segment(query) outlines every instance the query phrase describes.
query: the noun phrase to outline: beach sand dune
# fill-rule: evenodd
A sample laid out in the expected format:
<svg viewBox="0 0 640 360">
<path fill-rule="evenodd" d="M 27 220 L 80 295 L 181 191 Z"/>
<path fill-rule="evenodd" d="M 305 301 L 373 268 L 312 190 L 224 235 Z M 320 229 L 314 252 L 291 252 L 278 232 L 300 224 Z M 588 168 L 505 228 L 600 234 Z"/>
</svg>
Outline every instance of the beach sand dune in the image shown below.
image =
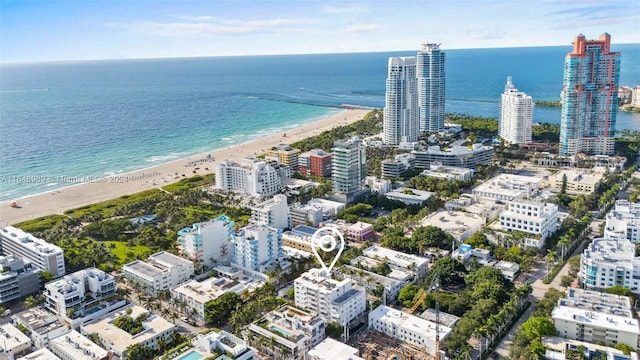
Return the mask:
<svg viewBox="0 0 640 360">
<path fill-rule="evenodd" d="M 318 121 L 293 129 L 282 132 L 247 143 L 190 157 L 128 173 L 116 175 L 112 177 L 88 181 L 81 179 L 84 183 L 18 200 L 19 208 L 12 208 L 10 202 L 0 203 L 0 225 L 13 224 L 51 214 L 61 214 L 65 211 L 86 205 L 111 199 L 149 189 L 162 187 L 186 177 L 211 173 L 215 171 L 215 167 L 218 162 L 226 159 L 239 160 L 244 157 L 262 154 L 267 149 L 282 143 L 291 143 L 320 133 L 333 127 L 352 123 L 363 118 L 370 110 L 360 109 L 348 109 Z"/>
</svg>

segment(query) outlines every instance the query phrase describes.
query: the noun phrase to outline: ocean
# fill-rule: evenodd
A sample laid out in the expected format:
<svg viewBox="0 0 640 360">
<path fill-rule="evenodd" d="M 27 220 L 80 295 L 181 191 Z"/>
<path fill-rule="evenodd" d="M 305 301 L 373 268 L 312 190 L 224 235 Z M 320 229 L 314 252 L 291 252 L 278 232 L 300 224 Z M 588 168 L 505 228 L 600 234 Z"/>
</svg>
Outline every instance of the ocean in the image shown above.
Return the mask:
<svg viewBox="0 0 640 360">
<path fill-rule="evenodd" d="M 416 51 L 340 54 L 90 61 L 11 64 L 0 64 L 0 201 L 7 201 L 60 188 L 66 184 L 49 180 L 63 177 L 102 176 L 136 170 L 211 150 L 235 145 L 314 121 L 339 111 L 339 105 L 348 104 L 380 108 L 384 106 L 385 81 L 389 56 L 414 56 Z M 446 50 L 446 112 L 492 117 L 498 117 L 498 100 L 508 76 L 512 76 L 516 87 L 532 96 L 534 100 L 557 100 L 562 87 L 564 56 L 571 46 L 548 47 L 454 50 Z M 612 46 L 613 50 L 622 52 L 620 85 L 640 85 L 640 44 Z M 619 113 L 616 129 L 640 130 L 640 114 Z M 533 121 L 559 123 L 560 109 L 536 107 Z M 37 177 L 46 181 L 12 181 L 21 176 Z"/>
</svg>

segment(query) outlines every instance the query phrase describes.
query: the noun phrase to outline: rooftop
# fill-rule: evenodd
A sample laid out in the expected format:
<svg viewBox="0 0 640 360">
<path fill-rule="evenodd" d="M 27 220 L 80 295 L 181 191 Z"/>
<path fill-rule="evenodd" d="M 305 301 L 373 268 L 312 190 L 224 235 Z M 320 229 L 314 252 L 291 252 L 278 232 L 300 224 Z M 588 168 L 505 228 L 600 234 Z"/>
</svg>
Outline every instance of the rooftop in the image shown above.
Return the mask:
<svg viewBox="0 0 640 360">
<path fill-rule="evenodd" d="M 343 286 L 351 281 L 347 279 L 340 281 L 325 277 L 321 274 L 321 270 L 316 268 L 312 268 L 298 277 L 295 281 L 295 283 L 300 284 L 305 287 L 317 289 L 321 291 L 330 292 L 341 286 Z"/>
<path fill-rule="evenodd" d="M 434 193 L 432 192 L 413 189 L 405 188 L 399 188 L 385 194 L 386 197 L 393 197 L 397 198 L 414 200 L 425 201 L 429 199 Z M 405 191 L 410 192 L 412 193 L 405 193 Z"/>
<path fill-rule="evenodd" d="M 186 266 L 194 264 L 192 261 L 170 253 L 163 251 L 149 256 L 149 262 L 157 262 L 164 265 L 165 264 L 172 266 Z"/>
<path fill-rule="evenodd" d="M 450 211 L 442 210 L 431 214 L 423 218 L 421 222 L 422 226 L 434 226 L 442 229 L 443 231 L 451 233 L 453 235 L 461 235 L 473 227 L 479 227 L 485 224 L 485 219 L 479 215 L 465 212 L 452 210 Z"/>
<path fill-rule="evenodd" d="M 26 345 L 31 343 L 31 339 L 11 324 L 6 324 L 0 325 L 0 348 L 6 351 L 15 353 L 20 351 L 20 349 Z"/>
<path fill-rule="evenodd" d="M 89 333 L 98 333 L 102 339 L 106 340 L 115 351 L 120 354 L 126 351 L 127 347 L 133 344 L 142 343 L 170 330 L 174 329 L 175 325 L 157 315 L 149 313 L 147 310 L 141 307 L 133 305 L 115 313 L 112 313 L 101 319 L 92 322 L 82 327 Z M 143 323 L 145 330 L 133 336 L 124 330 L 113 325 L 113 321 L 117 318 L 126 314 L 126 309 L 132 309 L 131 317 L 135 319 L 140 315 L 144 313 L 148 313 L 148 317 Z"/>
<path fill-rule="evenodd" d="M 555 320 L 561 320 L 569 322 L 585 324 L 594 327 L 607 329 L 640 335 L 640 329 L 638 325 L 638 320 L 622 316 L 609 314 L 566 306 L 556 306 L 552 312 L 552 318 Z"/>
<path fill-rule="evenodd" d="M 328 337 L 311 349 L 308 353 L 312 360 L 365 360 L 358 356 L 359 350 L 334 339 Z"/>
<path fill-rule="evenodd" d="M 369 258 L 388 259 L 389 262 L 399 267 L 406 268 L 410 267 L 414 265 L 419 267 L 420 266 L 428 264 L 429 260 L 426 258 L 393 250 L 379 246 L 372 246 L 363 250 L 363 255 L 369 257 Z"/>
<path fill-rule="evenodd" d="M 397 327 L 406 329 L 426 335 L 429 338 L 435 339 L 436 331 L 436 323 L 423 319 L 383 305 L 381 305 L 369 313 L 369 318 L 379 319 L 388 324 L 392 324 Z M 440 324 L 439 328 L 440 338 L 443 339 L 452 329 L 448 327 Z"/>
<path fill-rule="evenodd" d="M 454 326 L 460 318 L 452 314 L 447 313 L 440 311 L 436 315 L 436 309 L 429 308 L 422 313 L 420 317 L 426 320 L 430 321 L 434 323 L 436 322 L 436 317 L 439 317 L 440 324 L 453 329 Z"/>
<path fill-rule="evenodd" d="M 169 270 L 165 268 L 160 268 L 149 263 L 140 260 L 136 260 L 123 266 L 123 271 L 128 271 L 136 274 L 139 276 L 152 280 L 162 276 L 162 275 Z"/>
<path fill-rule="evenodd" d="M 55 245 L 49 243 L 43 239 L 35 237 L 33 235 L 13 226 L 0 227 L 0 237 L 6 239 L 19 243 L 30 251 L 40 253 L 62 253 L 62 249 Z"/>
<path fill-rule="evenodd" d="M 81 334 L 74 330 L 72 330 L 65 334 L 50 340 L 51 344 L 56 346 L 62 350 L 71 358 L 75 360 L 97 360 L 105 358 L 108 356 L 108 351 L 102 348 Z"/>
<path fill-rule="evenodd" d="M 31 308 L 15 314 L 11 317 L 24 324 L 29 328 L 30 331 L 34 331 L 40 334 L 44 334 L 50 331 L 50 330 L 64 326 L 58 319 L 56 315 L 41 306 L 38 306 Z"/>
<path fill-rule="evenodd" d="M 618 295 L 589 290 L 574 288 L 568 288 L 567 293 L 567 299 L 570 299 L 586 301 L 594 304 L 611 306 L 626 309 L 631 309 L 631 303 L 629 297 L 625 296 Z"/>
<path fill-rule="evenodd" d="M 45 348 L 44 348 L 37 351 L 19 358 L 17 359 L 20 360 L 61 360 L 59 357 L 54 354 L 49 350 Z"/>
<path fill-rule="evenodd" d="M 592 241 L 588 248 L 584 250 L 583 257 L 586 260 L 597 261 L 621 264 L 621 263 L 640 262 L 640 259 L 635 257 L 635 247 L 629 240 L 623 239 L 613 239 L 597 238 Z"/>
<path fill-rule="evenodd" d="M 181 294 L 188 298 L 194 299 L 197 303 L 204 304 L 209 301 L 214 300 L 227 292 L 232 292 L 240 294 L 246 290 L 250 292 L 263 284 L 263 282 L 252 279 L 248 281 L 240 280 L 233 280 L 225 278 L 220 278 L 212 277 L 201 282 L 195 280 L 191 280 L 176 287 L 170 291 Z"/>
</svg>

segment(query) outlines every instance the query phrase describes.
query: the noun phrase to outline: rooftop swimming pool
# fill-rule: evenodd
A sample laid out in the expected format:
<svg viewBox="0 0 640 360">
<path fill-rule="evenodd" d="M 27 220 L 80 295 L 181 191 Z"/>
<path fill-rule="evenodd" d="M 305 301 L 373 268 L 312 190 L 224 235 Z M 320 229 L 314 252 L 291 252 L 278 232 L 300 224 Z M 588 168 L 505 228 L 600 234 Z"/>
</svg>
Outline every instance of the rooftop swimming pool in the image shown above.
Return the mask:
<svg viewBox="0 0 640 360">
<path fill-rule="evenodd" d="M 287 337 L 291 335 L 286 331 L 277 327 L 272 325 L 271 328 L 271 330 L 279 333 Z"/>
</svg>

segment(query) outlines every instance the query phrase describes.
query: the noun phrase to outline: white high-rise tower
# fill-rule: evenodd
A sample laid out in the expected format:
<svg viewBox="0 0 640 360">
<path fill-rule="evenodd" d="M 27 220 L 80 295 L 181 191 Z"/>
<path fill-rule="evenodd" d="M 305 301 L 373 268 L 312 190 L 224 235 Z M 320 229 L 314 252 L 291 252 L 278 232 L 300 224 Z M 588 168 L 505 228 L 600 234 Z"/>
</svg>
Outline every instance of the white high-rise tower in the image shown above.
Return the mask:
<svg viewBox="0 0 640 360">
<path fill-rule="evenodd" d="M 503 138 L 508 144 L 518 144 L 531 142 L 532 138 L 532 120 L 534 103 L 531 96 L 526 95 L 526 93 L 518 91 L 513 84 L 511 76 L 508 76 L 504 92 L 501 97 L 501 110 L 499 130 L 499 136 Z"/>
<path fill-rule="evenodd" d="M 401 142 L 414 142 L 418 140 L 420 136 L 417 90 L 416 71 L 416 57 L 390 57 L 388 64 L 388 76 L 386 82 L 386 94 L 383 125 L 384 135 L 384 142 L 388 145 L 397 145 Z"/>
<path fill-rule="evenodd" d="M 445 106 L 445 52 L 440 50 L 440 44 L 423 44 L 423 48 L 417 53 L 416 74 L 418 83 L 417 86 L 418 95 L 419 117 L 420 130 L 431 132 L 442 130 L 444 128 Z"/>
</svg>

